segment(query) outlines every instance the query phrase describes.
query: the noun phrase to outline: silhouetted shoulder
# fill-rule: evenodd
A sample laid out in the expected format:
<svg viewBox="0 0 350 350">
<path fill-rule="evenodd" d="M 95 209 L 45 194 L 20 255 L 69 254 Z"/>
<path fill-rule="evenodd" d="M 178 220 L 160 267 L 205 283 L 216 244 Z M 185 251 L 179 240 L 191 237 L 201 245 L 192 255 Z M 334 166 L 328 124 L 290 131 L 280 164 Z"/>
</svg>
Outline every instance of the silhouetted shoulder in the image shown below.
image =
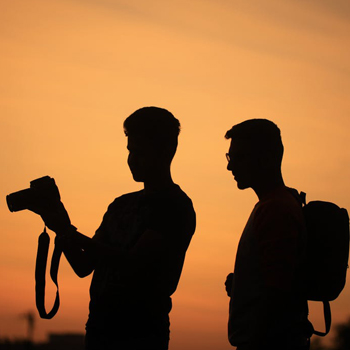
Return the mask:
<svg viewBox="0 0 350 350">
<path fill-rule="evenodd" d="M 139 190 L 141 191 L 129 192 L 131 193 L 124 194 L 114 199 L 112 203 L 108 206 L 107 212 L 111 212 L 115 210 L 115 209 L 119 209 L 119 208 L 136 201 L 142 196 L 143 192 L 143 190 Z"/>
<path fill-rule="evenodd" d="M 189 241 L 195 230 L 196 222 L 196 216 L 191 199 L 186 194 L 178 185 L 173 185 L 165 190 L 153 195 L 148 198 L 150 207 L 149 224 L 149 228 L 157 231 L 163 234 L 166 239 L 175 239 L 175 241 L 180 241 L 181 236 Z"/>
<path fill-rule="evenodd" d="M 192 201 L 182 189 L 177 185 L 172 185 L 168 190 L 161 192 L 156 196 L 158 204 L 166 207 L 170 210 L 174 210 L 174 214 L 178 211 L 188 211 L 194 213 L 194 210 Z"/>
<path fill-rule="evenodd" d="M 298 201 L 296 197 L 292 192 L 296 190 L 283 186 L 273 191 L 260 200 L 257 205 L 257 211 L 263 215 L 270 213 L 268 212 L 275 213 L 290 213 L 291 215 L 302 216 L 301 204 Z"/>
<path fill-rule="evenodd" d="M 253 212 L 255 229 L 259 234 L 259 239 L 269 240 L 277 237 L 282 238 L 292 237 L 296 238 L 304 232 L 304 220 L 301 206 L 289 188 L 283 186 L 272 192 L 258 202 Z"/>
</svg>

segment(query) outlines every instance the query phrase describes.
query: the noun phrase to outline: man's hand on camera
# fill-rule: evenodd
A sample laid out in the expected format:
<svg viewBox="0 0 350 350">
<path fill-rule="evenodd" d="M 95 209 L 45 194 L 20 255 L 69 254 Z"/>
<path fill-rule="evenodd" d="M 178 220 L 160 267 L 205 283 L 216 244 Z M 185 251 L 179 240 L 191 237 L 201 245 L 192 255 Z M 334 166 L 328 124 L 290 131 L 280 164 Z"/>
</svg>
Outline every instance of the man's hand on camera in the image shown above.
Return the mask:
<svg viewBox="0 0 350 350">
<path fill-rule="evenodd" d="M 46 207 L 39 207 L 31 210 L 41 216 L 46 226 L 51 230 L 58 234 L 65 231 L 66 229 L 70 227 L 71 223 L 67 212 L 62 202 L 60 201 L 50 205 Z"/>
</svg>

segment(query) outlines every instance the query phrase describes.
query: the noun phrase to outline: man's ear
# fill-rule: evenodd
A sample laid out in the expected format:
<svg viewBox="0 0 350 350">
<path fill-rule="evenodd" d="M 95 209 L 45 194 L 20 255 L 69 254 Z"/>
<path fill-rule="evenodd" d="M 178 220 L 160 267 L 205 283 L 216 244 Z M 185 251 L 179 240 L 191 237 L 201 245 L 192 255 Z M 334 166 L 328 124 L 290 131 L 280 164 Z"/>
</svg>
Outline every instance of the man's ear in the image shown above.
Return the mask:
<svg viewBox="0 0 350 350">
<path fill-rule="evenodd" d="M 271 152 L 268 151 L 260 154 L 259 155 L 257 160 L 260 168 L 264 170 L 268 170 L 274 167 L 276 162 L 275 159 L 275 158 Z"/>
<path fill-rule="evenodd" d="M 159 155 L 163 161 L 170 164 L 171 163 L 174 156 L 175 152 L 172 147 L 168 146 L 169 147 L 164 147 L 159 154 Z"/>
<path fill-rule="evenodd" d="M 267 151 L 264 157 L 265 158 L 264 165 L 265 163 L 264 168 L 267 170 L 275 170 L 279 168 L 280 168 L 281 165 L 280 164 L 276 158 L 276 157 L 275 153 L 271 151 Z"/>
</svg>

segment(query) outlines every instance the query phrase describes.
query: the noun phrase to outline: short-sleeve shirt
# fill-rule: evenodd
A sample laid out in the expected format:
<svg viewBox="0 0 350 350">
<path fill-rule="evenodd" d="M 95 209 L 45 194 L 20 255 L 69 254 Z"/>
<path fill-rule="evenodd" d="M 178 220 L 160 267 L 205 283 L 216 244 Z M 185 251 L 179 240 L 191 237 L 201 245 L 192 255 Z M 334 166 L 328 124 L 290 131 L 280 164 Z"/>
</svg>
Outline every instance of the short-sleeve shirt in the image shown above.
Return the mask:
<svg viewBox="0 0 350 350">
<path fill-rule="evenodd" d="M 165 253 L 161 264 L 156 264 L 151 271 L 140 269 L 138 274 L 125 276 L 122 264 L 113 266 L 102 261 L 98 262 L 95 268 L 90 289 L 90 313 L 86 328 L 101 329 L 114 332 L 119 337 L 141 337 L 150 333 L 168 331 L 169 326 L 168 315 L 171 309 L 171 296 L 176 290 L 184 263 L 185 255 L 195 229 L 196 218 L 191 199 L 175 184 L 163 190 L 150 194 L 145 194 L 143 190 L 127 194 L 117 198 L 110 204 L 101 224 L 93 238 L 104 244 L 127 251 L 133 248 L 142 235 L 148 230 L 153 230 L 161 235 L 164 245 Z"/>
<path fill-rule="evenodd" d="M 236 257 L 233 287 L 231 293 L 229 321 L 228 327 L 229 339 L 232 345 L 248 343 L 252 335 L 261 297 L 267 288 L 274 288 L 287 292 L 291 299 L 285 301 L 285 309 L 281 311 L 281 318 L 275 321 L 282 327 L 289 329 L 297 327 L 302 317 L 306 317 L 305 312 L 305 301 L 298 293 L 300 268 L 304 257 L 306 244 L 306 231 L 301 206 L 289 188 L 282 186 L 268 194 L 256 204 L 250 216 L 240 239 Z"/>
</svg>

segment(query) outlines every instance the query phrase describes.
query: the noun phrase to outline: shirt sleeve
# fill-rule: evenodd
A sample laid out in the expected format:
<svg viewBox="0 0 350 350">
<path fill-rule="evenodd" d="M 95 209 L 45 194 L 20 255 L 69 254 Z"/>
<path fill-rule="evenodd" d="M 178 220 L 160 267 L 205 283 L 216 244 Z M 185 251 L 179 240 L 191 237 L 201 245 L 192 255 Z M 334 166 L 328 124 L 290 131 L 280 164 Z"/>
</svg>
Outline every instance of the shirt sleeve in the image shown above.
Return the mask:
<svg viewBox="0 0 350 350">
<path fill-rule="evenodd" d="M 117 211 L 120 206 L 119 204 L 121 196 L 120 198 L 117 198 L 109 205 L 107 210 L 103 217 L 102 221 L 100 225 L 95 232 L 94 237 L 93 235 L 92 239 L 98 241 L 102 243 L 108 243 L 107 228 L 113 212 Z"/>
</svg>

